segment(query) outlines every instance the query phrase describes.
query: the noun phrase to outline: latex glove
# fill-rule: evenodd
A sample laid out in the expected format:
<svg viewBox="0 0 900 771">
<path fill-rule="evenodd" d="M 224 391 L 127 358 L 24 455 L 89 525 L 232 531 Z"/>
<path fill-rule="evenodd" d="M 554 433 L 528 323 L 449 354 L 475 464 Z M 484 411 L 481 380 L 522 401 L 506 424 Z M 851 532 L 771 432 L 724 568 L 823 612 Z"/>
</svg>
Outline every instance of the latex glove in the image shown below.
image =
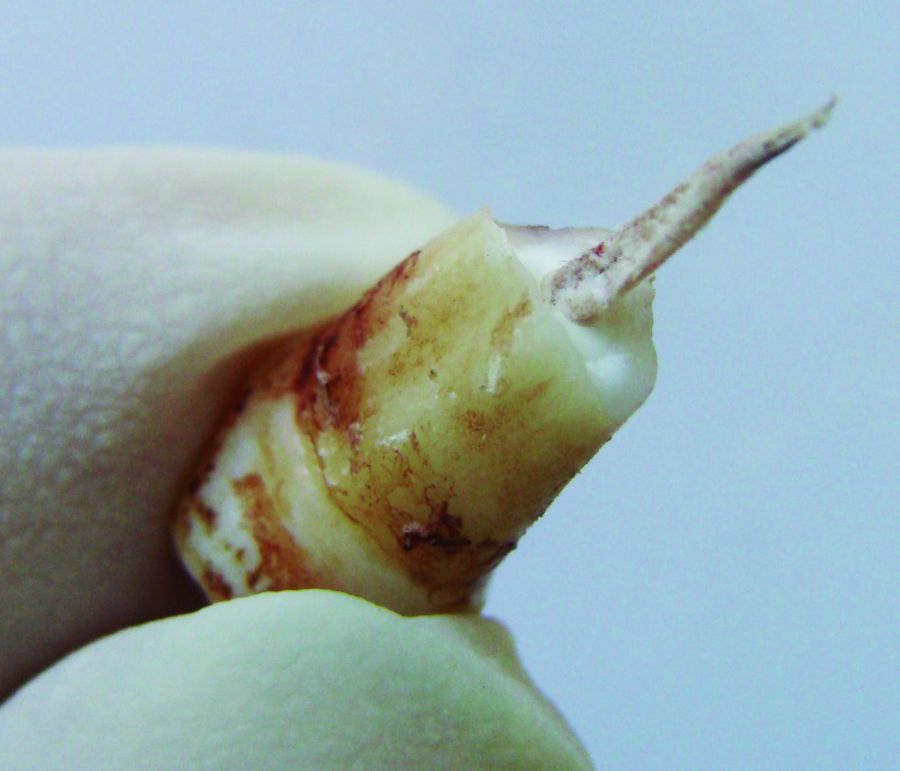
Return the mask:
<svg viewBox="0 0 900 771">
<path fill-rule="evenodd" d="M 349 595 L 309 590 L 263 594 L 218 604 L 197 613 L 128 630 L 95 643 L 49 670 L 0 709 L 0 766 L 8 771 L 57 768 L 124 769 L 590 769 L 590 760 L 562 719 L 534 688 L 519 665 L 508 634 L 498 624 L 473 614 L 405 618 Z"/>
</svg>

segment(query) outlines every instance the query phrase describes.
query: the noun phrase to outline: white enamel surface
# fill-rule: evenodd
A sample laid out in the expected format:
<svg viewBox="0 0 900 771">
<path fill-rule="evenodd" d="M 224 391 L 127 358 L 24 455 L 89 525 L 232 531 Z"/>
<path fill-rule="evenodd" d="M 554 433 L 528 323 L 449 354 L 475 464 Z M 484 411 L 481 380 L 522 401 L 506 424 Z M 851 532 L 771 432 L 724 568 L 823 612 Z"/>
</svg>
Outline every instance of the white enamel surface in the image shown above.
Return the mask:
<svg viewBox="0 0 900 771">
<path fill-rule="evenodd" d="M 0 513 L 0 696 L 68 649 L 104 633 L 196 603 L 170 552 L 167 517 L 200 443 L 206 439 L 236 370 L 233 355 L 249 343 L 281 331 L 301 327 L 340 310 L 397 261 L 454 219 L 432 200 L 395 183 L 355 169 L 296 157 L 201 150 L 145 150 L 44 151 L 0 150 L 0 387 L 5 395 L 0 430 L 0 475 L 4 480 Z"/>
<path fill-rule="evenodd" d="M 476 616 L 401 617 L 348 595 L 317 591 L 271 593 L 221 603 L 194 614 L 136 627 L 92 644 L 53 667 L 0 708 L 0 765 L 5 771 L 161 769 L 232 770 L 255 769 L 357 769 L 374 770 L 455 769 L 587 769 L 592 766 L 578 740 L 523 672 L 509 635 L 498 623 Z"/>
</svg>

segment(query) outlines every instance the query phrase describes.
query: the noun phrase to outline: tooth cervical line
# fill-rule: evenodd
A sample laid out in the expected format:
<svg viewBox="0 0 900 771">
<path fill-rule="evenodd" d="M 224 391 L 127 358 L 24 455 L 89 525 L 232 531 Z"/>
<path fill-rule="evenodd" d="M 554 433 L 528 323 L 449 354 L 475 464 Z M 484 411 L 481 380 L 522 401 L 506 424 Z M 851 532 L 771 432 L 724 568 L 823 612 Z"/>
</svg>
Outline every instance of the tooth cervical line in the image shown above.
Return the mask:
<svg viewBox="0 0 900 771">
<path fill-rule="evenodd" d="M 713 157 L 653 206 L 630 221 L 594 247 L 544 277 L 542 281 L 543 298 L 574 322 L 585 323 L 599 315 L 615 300 L 654 272 L 663 262 L 696 234 L 714 215 L 732 192 L 762 166 L 826 123 L 837 100 L 833 97 L 825 106 L 807 116 L 782 128 L 756 135 Z"/>
</svg>

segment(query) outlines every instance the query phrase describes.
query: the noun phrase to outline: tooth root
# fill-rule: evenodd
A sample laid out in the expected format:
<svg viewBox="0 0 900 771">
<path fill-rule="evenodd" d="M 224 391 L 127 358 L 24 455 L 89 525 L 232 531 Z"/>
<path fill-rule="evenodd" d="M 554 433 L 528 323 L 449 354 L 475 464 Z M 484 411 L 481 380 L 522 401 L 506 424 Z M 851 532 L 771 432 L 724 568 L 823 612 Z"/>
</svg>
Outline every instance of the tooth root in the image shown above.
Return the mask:
<svg viewBox="0 0 900 771">
<path fill-rule="evenodd" d="M 547 276 L 542 283 L 545 299 L 574 321 L 584 322 L 596 317 L 614 300 L 654 272 L 663 262 L 696 234 L 715 214 L 731 193 L 763 165 L 789 149 L 811 131 L 826 124 L 836 102 L 834 98 L 818 110 L 782 128 L 756 135 L 713 157 L 653 206 L 630 221 L 607 239 Z"/>
</svg>

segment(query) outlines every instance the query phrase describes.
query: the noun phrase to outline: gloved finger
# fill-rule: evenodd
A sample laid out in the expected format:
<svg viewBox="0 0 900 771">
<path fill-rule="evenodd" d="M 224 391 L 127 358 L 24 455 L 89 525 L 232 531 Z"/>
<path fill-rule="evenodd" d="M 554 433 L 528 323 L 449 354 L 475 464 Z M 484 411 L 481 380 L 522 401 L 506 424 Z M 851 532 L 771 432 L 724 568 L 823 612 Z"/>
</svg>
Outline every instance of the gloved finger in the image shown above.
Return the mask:
<svg viewBox="0 0 900 771">
<path fill-rule="evenodd" d="M 187 616 L 150 623 L 96 642 L 45 672 L 0 709 L 0 766 L 11 771 L 52 768 L 329 769 L 584 769 L 592 766 L 578 739 L 523 672 L 508 633 L 496 622 L 471 614 L 406 618 L 348 595 L 316 590 L 262 594 L 218 604 Z"/>
<path fill-rule="evenodd" d="M 254 341 L 315 322 L 342 309 L 385 270 L 453 219 L 446 210 L 422 195 L 381 177 L 337 165 L 290 157 L 198 150 L 117 150 L 71 151 L 7 150 L 0 153 L 0 315 L 4 403 L 0 432 L 0 472 L 4 481 L 0 514 L 0 642 L 0 697 L 66 651 L 106 632 L 175 611 L 197 601 L 170 554 L 167 518 L 180 482 L 226 397 L 243 349 Z"/>
</svg>

